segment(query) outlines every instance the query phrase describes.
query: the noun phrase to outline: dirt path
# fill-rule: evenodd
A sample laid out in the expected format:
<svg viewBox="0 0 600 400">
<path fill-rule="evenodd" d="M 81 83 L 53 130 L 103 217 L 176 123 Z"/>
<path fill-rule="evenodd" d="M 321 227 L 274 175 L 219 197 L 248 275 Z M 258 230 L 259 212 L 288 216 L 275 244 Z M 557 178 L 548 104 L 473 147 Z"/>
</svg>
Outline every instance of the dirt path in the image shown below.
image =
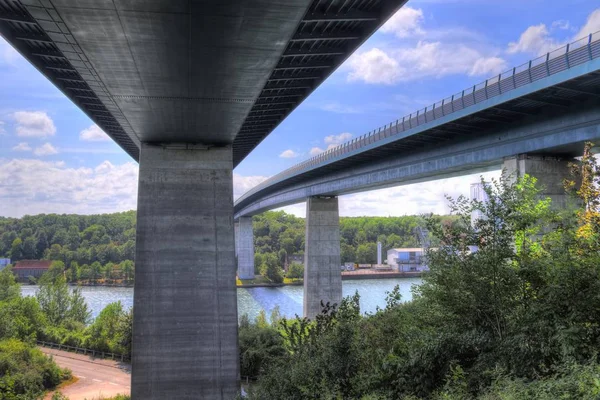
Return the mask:
<svg viewBox="0 0 600 400">
<path fill-rule="evenodd" d="M 55 361 L 60 367 L 70 369 L 78 381 L 59 390 L 71 400 L 91 400 L 101 396 L 110 397 L 119 394 L 130 394 L 130 385 L 131 377 L 129 364 L 125 364 L 120 362 L 110 360 L 96 359 L 92 357 L 54 349 L 40 348 L 45 354 L 53 356 Z"/>
</svg>

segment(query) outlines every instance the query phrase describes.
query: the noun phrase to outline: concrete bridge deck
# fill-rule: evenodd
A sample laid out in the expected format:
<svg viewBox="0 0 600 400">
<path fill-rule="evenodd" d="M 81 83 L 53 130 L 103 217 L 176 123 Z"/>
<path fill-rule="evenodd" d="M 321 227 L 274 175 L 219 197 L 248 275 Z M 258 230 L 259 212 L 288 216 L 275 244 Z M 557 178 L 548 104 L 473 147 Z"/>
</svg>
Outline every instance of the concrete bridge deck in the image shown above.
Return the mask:
<svg viewBox="0 0 600 400">
<path fill-rule="evenodd" d="M 490 170 L 499 169 L 505 158 L 524 153 L 532 153 L 563 157 L 580 156 L 584 141 L 600 139 L 599 119 L 600 91 L 600 31 L 543 56 L 445 99 L 296 165 L 268 179 L 246 193 L 234 203 L 236 218 L 255 214 L 270 209 L 305 201 L 309 196 L 333 196 Z"/>
</svg>

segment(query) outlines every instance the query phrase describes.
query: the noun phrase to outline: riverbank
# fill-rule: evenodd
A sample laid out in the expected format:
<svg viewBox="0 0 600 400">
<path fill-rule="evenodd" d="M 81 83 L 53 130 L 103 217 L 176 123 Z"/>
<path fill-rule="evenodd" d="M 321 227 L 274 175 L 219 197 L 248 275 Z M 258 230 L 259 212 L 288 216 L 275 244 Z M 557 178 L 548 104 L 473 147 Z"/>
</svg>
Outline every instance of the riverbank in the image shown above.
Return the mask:
<svg viewBox="0 0 600 400">
<path fill-rule="evenodd" d="M 346 271 L 341 271 L 341 281 L 348 280 L 379 279 L 419 278 L 422 276 L 422 272 L 418 271 L 408 272 L 401 272 L 389 270 L 384 271 L 378 270 L 362 269 L 364 270 Z M 274 283 L 270 282 L 261 276 L 257 276 L 254 280 L 243 280 L 237 279 L 236 284 L 238 288 L 276 287 L 291 286 L 299 286 L 303 285 L 303 280 L 301 279 L 290 280 L 286 278 L 283 283 Z"/>
<path fill-rule="evenodd" d="M 401 272 L 390 270 L 386 270 L 382 271 L 366 269 L 360 270 L 361 269 L 353 271 L 342 271 L 342 280 L 351 280 L 374 279 L 386 279 L 409 278 L 420 278 L 422 275 L 422 271 Z"/>
</svg>

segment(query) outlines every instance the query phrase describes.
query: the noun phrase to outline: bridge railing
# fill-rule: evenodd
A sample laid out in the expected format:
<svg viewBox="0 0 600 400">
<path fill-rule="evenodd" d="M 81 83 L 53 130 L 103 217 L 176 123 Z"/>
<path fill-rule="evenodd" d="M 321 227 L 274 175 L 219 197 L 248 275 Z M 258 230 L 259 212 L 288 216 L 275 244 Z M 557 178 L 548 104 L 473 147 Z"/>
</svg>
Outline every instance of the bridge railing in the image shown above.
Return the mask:
<svg viewBox="0 0 600 400">
<path fill-rule="evenodd" d="M 400 134 L 421 125 L 426 124 L 489 99 L 560 72 L 600 57 L 600 31 L 599 31 L 530 61 L 473 86 L 423 109 L 419 110 L 340 145 L 327 150 L 280 173 L 275 175 L 256 186 L 240 197 L 240 201 L 265 188 L 275 183 L 332 161 L 383 139 Z"/>
<path fill-rule="evenodd" d="M 91 356 L 95 358 L 99 358 L 115 360 L 119 360 L 122 362 L 130 362 L 131 360 L 129 355 L 114 353 L 106 352 L 90 349 L 80 347 L 72 346 L 50 342 L 42 341 L 36 341 L 38 346 L 65 351 L 72 352 L 79 354 L 87 355 Z"/>
</svg>

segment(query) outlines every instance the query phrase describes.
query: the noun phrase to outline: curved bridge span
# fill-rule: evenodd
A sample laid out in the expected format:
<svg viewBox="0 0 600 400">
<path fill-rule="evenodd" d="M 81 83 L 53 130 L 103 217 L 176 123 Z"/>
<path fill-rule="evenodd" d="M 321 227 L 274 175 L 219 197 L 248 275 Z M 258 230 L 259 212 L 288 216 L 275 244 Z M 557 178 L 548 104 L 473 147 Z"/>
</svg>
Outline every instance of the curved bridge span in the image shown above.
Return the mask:
<svg viewBox="0 0 600 400">
<path fill-rule="evenodd" d="M 485 171 L 501 168 L 505 159 L 522 154 L 534 154 L 546 157 L 569 158 L 579 155 L 585 141 L 600 140 L 600 31 L 452 96 L 303 162 L 268 179 L 239 198 L 234 205 L 236 218 L 253 215 L 270 209 L 301 202 L 312 196 L 328 197 Z"/>
</svg>

